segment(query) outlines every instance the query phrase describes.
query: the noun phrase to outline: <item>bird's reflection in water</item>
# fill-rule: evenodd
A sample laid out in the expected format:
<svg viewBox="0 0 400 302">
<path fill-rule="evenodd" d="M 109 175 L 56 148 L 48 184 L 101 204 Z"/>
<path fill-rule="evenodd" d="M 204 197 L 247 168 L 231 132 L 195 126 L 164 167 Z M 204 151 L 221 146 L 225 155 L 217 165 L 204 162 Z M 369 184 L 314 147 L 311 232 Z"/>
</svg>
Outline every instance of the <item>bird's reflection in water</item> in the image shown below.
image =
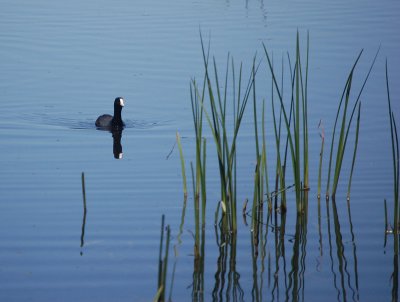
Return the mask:
<svg viewBox="0 0 400 302">
<path fill-rule="evenodd" d="M 117 129 L 119 130 L 113 130 L 111 131 L 113 139 L 113 150 L 114 158 L 117 159 L 122 159 L 123 157 L 122 147 L 121 143 L 122 133 L 123 130 L 121 129 Z"/>
</svg>

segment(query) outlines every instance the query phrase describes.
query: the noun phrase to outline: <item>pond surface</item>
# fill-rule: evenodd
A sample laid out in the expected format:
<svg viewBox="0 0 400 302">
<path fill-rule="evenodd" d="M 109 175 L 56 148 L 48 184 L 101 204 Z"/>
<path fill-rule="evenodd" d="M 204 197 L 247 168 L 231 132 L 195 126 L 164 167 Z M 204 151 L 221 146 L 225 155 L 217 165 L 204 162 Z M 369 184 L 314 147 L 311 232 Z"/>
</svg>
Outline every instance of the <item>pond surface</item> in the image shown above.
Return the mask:
<svg viewBox="0 0 400 302">
<path fill-rule="evenodd" d="M 312 301 L 388 301 L 392 298 L 394 262 L 393 253 L 393 236 L 389 235 L 385 246 L 384 198 L 388 201 L 389 219 L 393 217 L 393 179 L 384 64 L 388 60 L 393 108 L 398 121 L 400 115 L 399 96 L 400 44 L 400 3 L 396 1 L 234 1 L 74 1 L 2 1 L 0 8 L 0 301 L 150 301 L 157 292 L 158 261 L 161 215 L 165 213 L 171 232 L 167 296 L 172 291 L 172 301 L 204 300 L 275 301 L 293 300 Z M 201 29 L 205 41 L 211 40 L 211 53 L 223 70 L 228 52 L 249 74 L 254 54 L 261 60 L 258 85 L 260 105 L 271 86 L 263 77 L 268 74 L 262 43 L 279 59 L 289 51 L 293 57 L 297 29 L 304 47 L 308 30 L 310 35 L 309 121 L 310 141 L 310 189 L 307 225 L 299 242 L 296 230 L 296 211 L 293 190 L 289 191 L 285 233 L 281 239 L 285 253 L 276 251 L 276 232 L 272 222 L 266 229 L 265 240 L 258 259 L 253 261 L 250 228 L 239 219 L 234 270 L 229 264 L 229 251 L 218 245 L 214 228 L 214 214 L 220 195 L 217 163 L 212 138 L 208 129 L 207 216 L 203 281 L 204 292 L 193 294 L 194 243 L 193 198 L 188 198 L 185 220 L 180 232 L 183 202 L 181 171 L 178 149 L 174 147 L 176 130 L 180 132 L 188 168 L 195 154 L 189 83 L 195 77 L 201 80 L 204 70 L 199 33 Z M 323 188 L 326 183 L 328 148 L 337 106 L 349 71 L 360 50 L 365 49 L 355 76 L 355 86 L 359 88 L 379 46 L 380 53 L 362 96 L 362 112 L 358 152 L 352 187 L 351 212 L 347 208 L 346 193 L 351 157 L 345 161 L 335 204 L 322 201 L 319 209 L 316 195 L 320 141 L 318 123 L 322 119 L 327 139 L 323 170 Z M 238 140 L 238 209 L 246 198 L 252 199 L 255 158 L 252 109 L 249 104 Z M 102 113 L 112 113 L 113 99 L 121 95 L 126 100 L 122 115 L 126 125 L 121 138 L 122 160 L 114 159 L 112 133 L 95 129 L 94 120 Z M 274 171 L 273 130 L 268 126 L 267 136 L 271 175 Z M 84 218 L 81 177 L 83 171 L 85 175 L 87 213 Z M 172 288 L 172 267 L 175 262 L 176 268 Z M 224 270 L 219 264 L 228 261 Z"/>
</svg>

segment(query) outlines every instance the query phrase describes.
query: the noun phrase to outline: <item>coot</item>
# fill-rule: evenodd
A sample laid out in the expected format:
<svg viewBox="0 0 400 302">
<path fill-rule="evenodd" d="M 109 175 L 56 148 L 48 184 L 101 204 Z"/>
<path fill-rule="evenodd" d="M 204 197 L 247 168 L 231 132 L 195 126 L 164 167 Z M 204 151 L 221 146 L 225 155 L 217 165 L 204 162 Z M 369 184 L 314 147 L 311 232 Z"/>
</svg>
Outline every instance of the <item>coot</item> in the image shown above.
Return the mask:
<svg viewBox="0 0 400 302">
<path fill-rule="evenodd" d="M 108 115 L 110 114 L 105 114 L 98 117 L 95 123 L 96 127 L 105 129 L 114 130 L 122 129 L 125 125 L 123 121 L 122 122 L 121 114 L 122 108 L 124 105 L 124 99 L 121 97 L 117 97 L 114 102 L 114 116 Z"/>
</svg>

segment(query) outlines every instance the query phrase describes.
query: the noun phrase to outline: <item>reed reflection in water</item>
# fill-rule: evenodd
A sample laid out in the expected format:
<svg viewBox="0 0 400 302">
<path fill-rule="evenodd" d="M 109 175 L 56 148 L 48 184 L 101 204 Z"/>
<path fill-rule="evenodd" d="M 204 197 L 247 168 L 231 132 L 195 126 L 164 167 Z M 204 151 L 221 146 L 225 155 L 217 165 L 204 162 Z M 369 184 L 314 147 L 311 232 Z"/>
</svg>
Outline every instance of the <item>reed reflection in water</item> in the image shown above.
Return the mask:
<svg viewBox="0 0 400 302">
<path fill-rule="evenodd" d="M 270 207 L 259 207 L 255 229 L 249 228 L 251 251 L 252 284 L 251 295 L 251 301 L 307 301 L 306 293 L 307 267 L 308 214 L 308 191 L 303 191 L 302 196 L 305 207 L 304 212 L 296 216 L 294 235 L 287 234 L 287 213 Z M 318 231 L 320 235 L 318 248 L 320 249 L 319 256 L 323 258 L 323 239 L 327 239 L 328 258 L 330 263 L 329 269 L 334 290 L 338 301 L 360 301 L 356 237 L 351 218 L 351 209 L 349 201 L 347 205 L 348 223 L 343 224 L 349 228 L 347 233 L 351 238 L 351 251 L 346 250 L 343 238 L 343 231 L 340 221 L 344 218 L 339 216 L 336 200 L 326 201 L 326 219 L 327 227 L 325 237 L 322 231 L 321 220 L 318 220 Z M 212 291 L 212 301 L 246 301 L 246 294 L 241 284 L 241 274 L 236 268 L 237 252 L 237 235 L 224 232 L 221 218 L 214 228 L 214 232 L 218 253 Z M 194 255 L 191 291 L 192 301 L 207 301 L 210 297 L 204 295 L 212 289 L 207 287 L 204 277 L 205 263 L 209 261 L 205 256 L 206 228 L 200 226 L 199 242 L 194 244 L 194 249 L 198 252 Z M 175 256 L 170 288 L 169 299 L 173 298 L 172 291 L 178 260 L 178 250 L 182 242 L 181 238 L 186 212 L 186 198 L 183 204 L 179 230 L 174 248 Z M 394 270 L 392 278 L 394 283 L 398 278 L 398 270 Z M 293 244 L 289 256 L 285 242 Z M 395 257 L 394 268 L 399 267 Z M 250 213 L 245 216 L 251 217 Z"/>
<path fill-rule="evenodd" d="M 80 254 L 83 255 L 84 238 L 85 234 L 86 217 L 87 213 L 86 198 L 85 179 L 84 171 L 83 173 L 82 171 L 81 178 L 82 186 L 83 204 L 83 215 L 81 231 L 81 235 L 80 240 L 81 244 L 80 245 L 81 249 Z"/>
<path fill-rule="evenodd" d="M 236 268 L 236 259 L 237 235 L 235 234 L 229 235 L 224 232 L 222 225 L 222 219 L 217 227 L 215 226 L 216 245 L 218 246 L 219 254 L 217 261 L 217 269 L 215 273 L 215 284 L 212 293 L 213 301 L 244 301 L 244 292 L 240 284 L 240 274 Z"/>
<path fill-rule="evenodd" d="M 331 264 L 331 271 L 334 278 L 334 284 L 337 294 L 337 299 L 345 301 L 349 299 L 348 294 L 349 290 L 353 301 L 359 301 L 358 274 L 357 263 L 356 244 L 351 219 L 351 213 L 349 204 L 348 203 L 349 222 L 352 241 L 353 252 L 352 254 L 354 266 L 352 271 L 349 271 L 349 262 L 346 256 L 345 251 L 338 213 L 335 199 L 333 198 L 331 203 L 333 216 L 334 230 L 335 234 L 336 252 L 337 257 L 336 261 L 334 261 L 332 244 L 330 222 L 329 203 L 327 200 L 327 214 L 329 249 Z M 337 265 L 337 270 L 339 271 L 340 283 L 338 286 L 337 275 L 335 271 L 335 264 Z M 354 280 L 352 280 L 352 276 L 354 276 Z"/>
</svg>

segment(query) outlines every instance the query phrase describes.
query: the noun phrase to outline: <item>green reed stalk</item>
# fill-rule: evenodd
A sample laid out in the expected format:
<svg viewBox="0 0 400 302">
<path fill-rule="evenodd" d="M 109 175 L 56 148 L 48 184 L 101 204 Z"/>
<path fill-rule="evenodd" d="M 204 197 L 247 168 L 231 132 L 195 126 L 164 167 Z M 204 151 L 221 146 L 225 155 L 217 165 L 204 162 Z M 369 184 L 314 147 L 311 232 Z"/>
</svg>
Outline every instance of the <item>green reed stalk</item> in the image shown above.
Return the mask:
<svg viewBox="0 0 400 302">
<path fill-rule="evenodd" d="M 160 301 L 160 296 L 161 298 L 162 293 L 164 290 L 163 286 L 160 286 L 158 289 L 156 294 L 154 298 L 153 297 L 153 302 L 156 302 Z"/>
<path fill-rule="evenodd" d="M 158 278 L 158 287 L 159 289 L 162 284 L 162 251 L 163 247 L 164 231 L 165 216 L 163 215 L 162 214 L 161 223 L 161 229 L 160 240 L 159 253 Z"/>
<path fill-rule="evenodd" d="M 307 189 L 309 188 L 309 178 L 308 147 L 308 88 L 307 90 L 308 85 L 308 81 L 309 59 L 309 33 L 308 31 L 307 36 L 306 69 L 305 82 L 304 87 L 302 83 L 302 89 L 304 89 L 304 93 L 302 90 L 302 101 L 303 109 L 302 107 L 303 117 L 303 157 L 304 155 L 303 164 L 303 169 L 304 177 L 303 175 L 304 184 L 304 188 Z M 301 74 L 301 67 L 300 72 Z M 299 60 L 300 62 L 300 57 Z"/>
<path fill-rule="evenodd" d="M 277 122 L 275 112 L 274 100 L 273 87 L 272 88 L 272 97 L 271 101 L 272 107 L 272 112 L 274 131 L 276 148 L 277 152 L 276 165 L 276 182 L 275 190 L 277 193 L 279 189 L 278 184 L 278 179 L 280 179 L 283 177 L 280 150 L 280 131 L 278 132 Z M 277 207 L 277 205 L 274 206 Z"/>
<path fill-rule="evenodd" d="M 358 108 L 358 111 L 356 128 L 355 139 L 355 143 L 353 155 L 351 170 L 348 184 L 347 197 L 348 202 L 350 199 L 350 191 L 352 179 L 355 163 L 356 156 L 358 143 L 358 139 L 360 122 L 361 103 L 360 101 Z"/>
<path fill-rule="evenodd" d="M 82 172 L 81 177 L 82 188 L 83 202 L 83 215 L 81 231 L 81 243 L 80 247 L 83 248 L 84 244 L 85 227 L 86 221 L 87 209 L 86 202 L 86 198 L 85 181 L 85 177 L 84 172 Z M 83 251 L 81 249 L 81 255 L 83 255 Z"/>
<path fill-rule="evenodd" d="M 203 108 L 201 104 L 203 102 L 205 86 L 203 84 L 203 89 L 201 95 L 198 90 L 197 85 L 194 79 L 190 87 L 192 113 L 195 132 L 196 148 L 196 174 L 195 181 L 196 183 L 194 191 L 195 196 L 199 199 L 200 193 L 203 189 L 204 184 L 203 181 L 204 177 L 203 173 L 205 170 L 203 169 L 202 154 L 203 149 L 202 145 L 203 141 L 202 135 L 203 115 Z"/>
<path fill-rule="evenodd" d="M 252 214 L 252 224 L 253 236 L 257 236 L 258 227 L 259 221 L 259 189 L 260 183 L 259 185 L 260 175 L 260 159 L 258 156 L 254 175 L 254 186 L 253 193 Z"/>
<path fill-rule="evenodd" d="M 167 230 L 166 243 L 165 254 L 163 262 L 163 276 L 162 280 L 163 280 L 162 284 L 163 288 L 166 288 L 166 279 L 168 264 L 169 247 L 170 241 L 170 227 L 171 226 L 167 225 Z M 165 301 L 165 289 L 162 294 L 162 301 Z"/>
<path fill-rule="evenodd" d="M 259 157 L 259 152 L 260 154 L 259 147 L 258 129 L 257 114 L 256 90 L 255 83 L 255 63 L 253 60 L 252 79 L 252 84 L 253 98 L 253 111 L 254 127 L 255 137 L 256 155 L 257 160 Z"/>
<path fill-rule="evenodd" d="M 389 117 L 390 121 L 391 137 L 392 149 L 393 169 L 394 191 L 394 224 L 393 228 L 394 238 L 394 250 L 396 257 L 399 253 L 399 223 L 400 219 L 399 198 L 399 175 L 400 171 L 399 160 L 400 157 L 399 152 L 399 144 L 398 139 L 397 128 L 394 116 L 391 105 L 388 71 L 387 60 L 385 65 L 386 71 L 386 83 L 388 103 Z"/>
<path fill-rule="evenodd" d="M 384 210 L 385 226 L 385 235 L 387 232 L 388 226 L 387 211 L 387 203 L 385 198 L 384 201 Z"/>
<path fill-rule="evenodd" d="M 282 164 L 281 154 L 280 150 L 281 148 L 280 144 L 281 138 L 281 130 L 282 110 L 280 107 L 280 111 L 279 122 L 277 122 L 275 111 L 274 85 L 273 79 L 271 79 L 271 98 L 272 112 L 274 131 L 275 141 L 277 153 L 276 164 L 276 169 L 275 192 L 279 192 L 279 183 L 281 188 L 285 188 L 285 174 L 283 168 L 284 164 Z M 282 192 L 281 205 L 280 207 L 282 211 L 286 211 L 286 203 L 285 192 Z M 282 63 L 281 86 L 282 97 L 283 95 L 283 79 L 284 69 L 283 56 L 282 58 Z M 275 210 L 277 207 L 277 194 L 275 200 Z M 269 191 L 267 186 L 267 192 L 269 197 Z"/>
<path fill-rule="evenodd" d="M 203 144 L 203 158 L 201 167 L 202 171 L 201 178 L 201 184 L 202 209 L 202 226 L 203 230 L 205 228 L 206 208 L 206 140 L 204 137 Z"/>
<path fill-rule="evenodd" d="M 193 167 L 193 163 L 191 163 L 191 167 L 193 191 L 195 226 L 195 240 L 194 251 L 195 259 L 197 259 L 201 256 L 200 247 L 200 220 L 201 222 L 201 229 L 205 228 L 206 204 L 206 139 L 202 137 L 203 123 L 203 103 L 206 89 L 205 78 L 204 79 L 201 93 L 199 90 L 196 81 L 192 80 L 190 87 L 192 115 L 193 119 L 195 133 L 196 147 L 196 159 L 195 170 Z M 208 63 L 208 52 L 206 59 Z M 201 199 L 201 205 L 199 204 Z"/>
<path fill-rule="evenodd" d="M 181 166 L 182 175 L 183 185 L 184 197 L 186 200 L 187 196 L 187 182 L 185 168 L 185 163 L 184 158 L 181 141 L 179 133 L 177 132 L 176 134 L 176 138 L 178 146 L 180 156 Z"/>
<path fill-rule="evenodd" d="M 87 208 L 86 205 L 86 198 L 85 181 L 85 176 L 83 171 L 81 175 L 82 190 L 83 198 L 84 212 L 86 213 Z"/>
<path fill-rule="evenodd" d="M 324 130 L 322 126 L 322 121 L 320 121 L 318 128 L 322 127 L 321 134 L 320 133 L 321 141 L 320 157 L 319 161 L 318 180 L 318 187 L 317 198 L 320 199 L 321 195 L 321 180 L 322 168 L 322 164 L 324 148 L 325 135 Z"/>
<path fill-rule="evenodd" d="M 389 227 L 387 215 L 387 203 L 385 198 L 384 200 L 384 215 L 385 221 L 384 238 L 384 248 L 386 248 L 387 240 L 387 238 Z"/>
<path fill-rule="evenodd" d="M 253 62 L 253 69 L 252 73 L 253 79 L 252 78 L 253 83 L 252 87 L 253 93 L 253 117 L 255 138 L 256 154 L 256 166 L 254 178 L 254 192 L 253 196 L 252 217 L 252 223 L 253 235 L 257 237 L 258 235 L 258 229 L 262 220 L 262 213 L 264 190 L 264 177 L 266 180 L 267 195 L 269 196 L 268 180 L 267 167 L 266 150 L 265 127 L 265 100 L 263 100 L 262 109 L 261 126 L 262 134 L 261 143 L 262 141 L 261 150 L 261 154 L 259 147 L 260 143 L 259 141 L 260 139 L 258 135 L 258 125 L 256 104 L 257 98 L 256 99 L 255 70 L 255 62 Z M 270 202 L 270 198 L 268 196 L 268 202 Z"/>
<path fill-rule="evenodd" d="M 400 225 L 399 222 L 400 218 L 399 201 L 399 151 L 399 144 L 398 139 L 397 128 L 394 117 L 394 114 L 392 113 L 393 126 L 394 130 L 394 136 L 396 140 L 396 164 L 395 162 L 396 170 L 396 179 L 395 192 L 397 195 L 395 196 L 394 205 L 394 237 L 395 237 L 394 241 L 394 245 L 395 255 L 399 255 L 399 229 Z"/>
<path fill-rule="evenodd" d="M 191 168 L 192 180 L 194 204 L 194 212 L 195 232 L 195 236 L 194 255 L 196 260 L 198 258 L 200 254 L 199 250 L 200 242 L 200 217 L 199 200 L 199 196 L 196 192 L 196 179 L 193 166 L 193 164 L 191 161 Z"/>
<path fill-rule="evenodd" d="M 299 69 L 301 70 L 299 51 L 299 36 L 297 32 L 296 47 L 296 53 L 295 76 L 295 100 L 294 123 L 294 133 L 295 153 L 295 157 L 294 161 L 295 161 L 294 169 L 296 188 L 296 194 L 298 198 L 296 198 L 297 210 L 299 213 L 301 210 L 300 206 L 301 200 L 301 189 L 300 166 L 300 90 L 300 74 Z"/>
<path fill-rule="evenodd" d="M 237 106 L 236 103 L 236 91 L 235 87 L 236 85 L 235 70 L 235 66 L 233 58 L 232 58 L 231 62 L 232 78 L 232 86 L 233 112 L 233 116 L 236 117 L 237 116 L 237 112 L 239 109 L 240 102 L 240 98 L 237 98 L 238 102 Z M 234 156 L 233 163 L 233 182 L 235 185 L 232 193 L 233 195 L 232 201 L 233 200 L 237 200 L 237 188 L 236 183 L 237 185 L 237 168 L 236 170 L 237 164 L 237 158 L 238 157 Z M 236 122 L 237 124 L 236 118 L 234 118 L 233 121 L 233 129 L 237 128 L 236 127 Z M 239 97 L 240 95 L 240 85 L 239 87 Z"/>
<path fill-rule="evenodd" d="M 259 217 L 259 206 L 258 208 L 259 202 L 260 172 L 261 167 L 260 166 L 259 144 L 258 131 L 257 114 L 256 97 L 255 80 L 254 61 L 253 63 L 252 75 L 253 107 L 253 114 L 254 132 L 256 152 L 256 166 L 254 178 L 253 200 L 252 211 L 252 224 L 253 234 L 257 234 L 256 227 Z"/>
<path fill-rule="evenodd" d="M 268 200 L 269 208 L 271 208 L 271 202 L 269 186 L 268 171 L 267 159 L 266 152 L 266 139 L 265 120 L 265 99 L 263 100 L 262 113 L 262 155 L 263 165 L 262 165 L 265 177 L 265 181 L 266 193 Z"/>
<path fill-rule="evenodd" d="M 166 216 L 162 215 L 161 227 L 160 242 L 159 254 L 158 275 L 158 279 L 157 292 L 154 301 L 165 301 L 165 297 L 166 279 L 168 263 L 169 246 L 170 240 L 170 228 L 167 224 L 166 230 L 167 234 L 165 244 L 165 253 L 163 258 L 162 255 L 164 240 L 164 231 L 165 217 Z"/>
</svg>

